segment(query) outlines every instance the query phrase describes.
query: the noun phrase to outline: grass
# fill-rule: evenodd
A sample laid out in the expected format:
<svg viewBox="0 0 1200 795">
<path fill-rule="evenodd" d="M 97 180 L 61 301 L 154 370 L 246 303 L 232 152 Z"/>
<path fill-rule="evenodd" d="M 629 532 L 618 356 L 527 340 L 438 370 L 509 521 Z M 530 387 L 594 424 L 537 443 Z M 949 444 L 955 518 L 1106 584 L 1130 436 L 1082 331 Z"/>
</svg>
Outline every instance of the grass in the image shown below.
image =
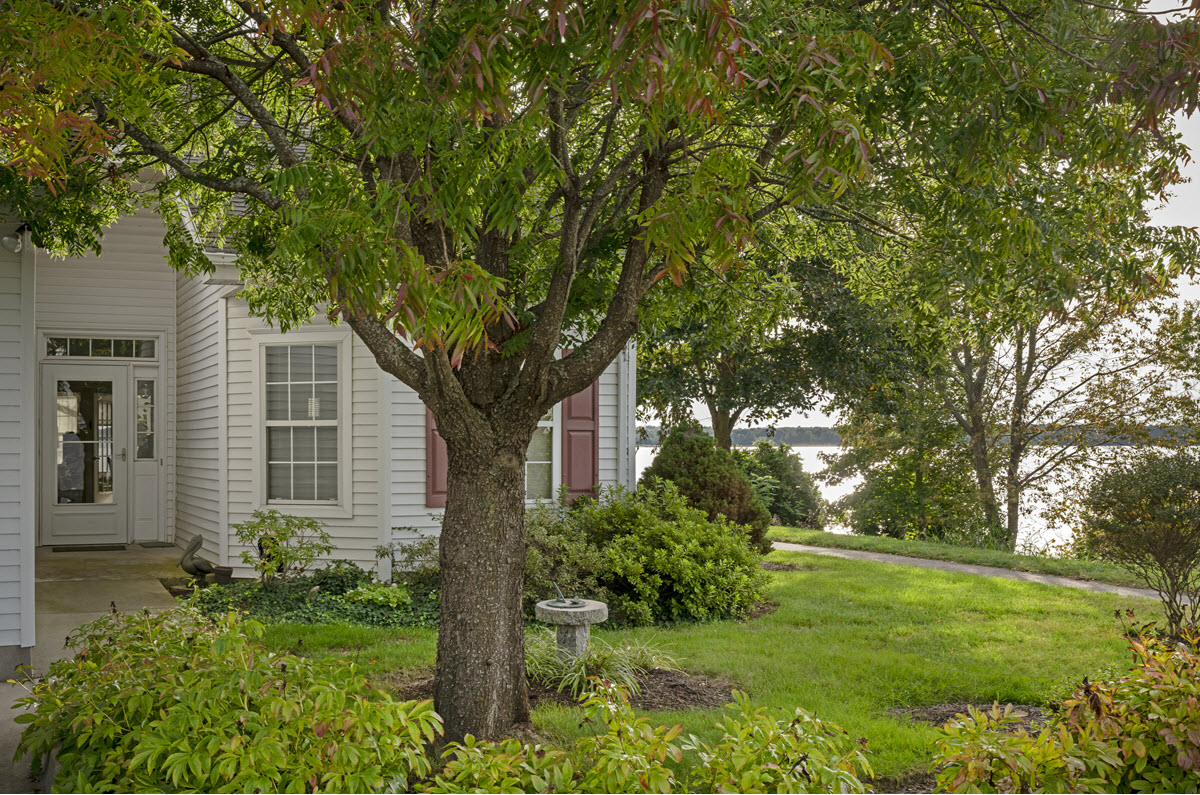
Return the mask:
<svg viewBox="0 0 1200 795">
<path fill-rule="evenodd" d="M 754 703 L 790 712 L 798 705 L 867 739 L 877 776 L 892 777 L 927 768 L 934 729 L 887 715 L 888 708 L 966 701 L 1041 703 L 1050 688 L 1066 678 L 1079 679 L 1107 665 L 1127 662 L 1126 645 L 1112 613 L 1128 605 L 1118 597 L 1036 584 L 778 551 L 770 559 L 799 566 L 799 570 L 773 572 L 769 598 L 781 604 L 775 613 L 750 622 L 727 621 L 662 629 L 596 632 L 606 641 L 649 640 L 665 647 L 686 669 L 725 676 L 751 694 Z M 384 683 L 415 669 L 428 669 L 434 660 L 435 636 L 432 630 L 391 630 L 279 625 L 270 628 L 266 641 L 274 647 L 312 655 L 356 656 L 369 675 Z M 534 712 L 535 727 L 557 742 L 569 743 L 591 727 L 581 726 L 577 709 L 548 706 Z M 668 725 L 683 723 L 684 731 L 712 741 L 718 738 L 710 726 L 721 710 L 656 713 L 653 720 Z M 1152 619 L 1150 603 L 1138 603 L 1139 619 Z"/>
<path fill-rule="evenodd" d="M 1131 587 L 1146 588 L 1146 583 L 1129 572 L 1111 563 L 1051 558 L 1023 555 L 996 550 L 878 536 L 845 535 L 806 529 L 775 526 L 767 533 L 770 540 L 833 548 L 874 552 L 995 567 Z"/>
</svg>

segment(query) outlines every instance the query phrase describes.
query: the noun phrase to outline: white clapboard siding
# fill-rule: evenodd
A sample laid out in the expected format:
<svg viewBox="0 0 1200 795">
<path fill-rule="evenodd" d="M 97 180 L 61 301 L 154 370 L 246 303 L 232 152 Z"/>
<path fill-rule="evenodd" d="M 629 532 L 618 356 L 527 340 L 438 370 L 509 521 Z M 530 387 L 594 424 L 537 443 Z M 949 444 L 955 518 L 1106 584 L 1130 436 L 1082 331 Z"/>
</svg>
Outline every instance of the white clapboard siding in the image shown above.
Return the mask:
<svg viewBox="0 0 1200 795">
<path fill-rule="evenodd" d="M 36 270 L 36 298 L 37 328 L 48 333 L 107 331 L 159 333 L 165 334 L 165 351 L 159 353 L 160 383 L 165 385 L 165 404 L 161 415 L 165 420 L 165 435 L 163 449 L 165 485 L 164 525 L 159 530 L 158 540 L 172 540 L 175 515 L 175 456 L 174 451 L 176 400 L 176 273 L 167 263 L 163 224 L 150 212 L 123 218 L 105 230 L 101 254 L 61 260 L 39 253 Z"/>
<path fill-rule="evenodd" d="M 222 446 L 221 431 L 225 358 L 223 300 L 219 294 L 228 288 L 222 285 L 207 285 L 202 278 L 189 278 L 180 273 L 177 278 L 177 315 L 178 343 L 176 373 L 177 396 L 176 417 L 176 543 L 184 546 L 199 534 L 203 539 L 202 548 L 206 557 L 217 561 L 223 553 L 222 533 Z"/>
<path fill-rule="evenodd" d="M 410 388 L 387 375 L 384 384 L 390 387 L 390 423 L 385 430 L 391 452 L 388 502 L 390 514 L 391 539 L 398 542 L 411 540 L 420 535 L 439 534 L 443 509 L 426 507 L 425 406 Z M 599 380 L 599 478 L 602 485 L 617 484 L 620 478 L 618 414 L 620 394 L 620 367 L 615 361 L 602 374 Z M 561 449 L 555 449 L 555 455 L 561 455 Z"/>
<path fill-rule="evenodd" d="M 34 509 L 33 499 L 22 487 L 33 483 L 26 470 L 32 470 L 33 462 L 25 460 L 28 438 L 33 429 L 24 420 L 26 409 L 22 400 L 22 390 L 32 367 L 25 342 L 32 319 L 24 316 L 22 256 L 0 247 L 0 483 L 5 487 L 0 489 L 0 646 L 30 645 L 31 639 L 22 639 L 22 583 L 23 551 L 27 541 L 21 535 L 32 531 L 30 518 Z M 0 224 L 0 236 L 13 233 L 16 223 Z"/>
<path fill-rule="evenodd" d="M 379 495 L 380 433 L 377 365 L 369 351 L 345 326 L 331 327 L 318 315 L 307 330 L 342 332 L 352 337 L 350 418 L 342 417 L 341 433 L 350 432 L 351 495 L 347 504 L 349 516 L 324 516 L 321 506 L 307 512 L 299 504 L 282 509 L 297 515 L 311 515 L 319 519 L 333 538 L 334 549 L 329 558 L 350 560 L 370 569 L 376 564 L 374 549 L 380 542 Z M 261 320 L 251 316 L 245 302 L 235 297 L 227 300 L 228 407 L 228 520 L 231 525 L 248 520 L 255 509 L 262 508 L 257 495 L 265 494 L 265 472 L 256 471 L 255 447 L 262 437 L 256 405 L 261 403 L 263 386 L 256 382 L 255 371 L 260 341 L 304 343 L 304 329 L 278 338 Z M 235 566 L 238 577 L 252 573 L 240 564 L 241 547 L 230 530 L 228 563 Z"/>
</svg>

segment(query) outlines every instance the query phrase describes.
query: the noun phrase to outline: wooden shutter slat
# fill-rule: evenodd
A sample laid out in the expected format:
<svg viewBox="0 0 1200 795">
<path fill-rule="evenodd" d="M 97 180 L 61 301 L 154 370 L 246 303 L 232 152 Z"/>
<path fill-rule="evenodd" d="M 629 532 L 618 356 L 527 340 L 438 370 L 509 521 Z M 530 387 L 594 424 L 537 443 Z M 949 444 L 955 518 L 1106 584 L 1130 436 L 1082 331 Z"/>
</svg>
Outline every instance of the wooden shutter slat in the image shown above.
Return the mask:
<svg viewBox="0 0 1200 795">
<path fill-rule="evenodd" d="M 435 418 L 431 411 L 426 407 L 426 507 L 445 507 L 448 493 L 448 457 L 446 443 L 437 431 Z"/>
</svg>

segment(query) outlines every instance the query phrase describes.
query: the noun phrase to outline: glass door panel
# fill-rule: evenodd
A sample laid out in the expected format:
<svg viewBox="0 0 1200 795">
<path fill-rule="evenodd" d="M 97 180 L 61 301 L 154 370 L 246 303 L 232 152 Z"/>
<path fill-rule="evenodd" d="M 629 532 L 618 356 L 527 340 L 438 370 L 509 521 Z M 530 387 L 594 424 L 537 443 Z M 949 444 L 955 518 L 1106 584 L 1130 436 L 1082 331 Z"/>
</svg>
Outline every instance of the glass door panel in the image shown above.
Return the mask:
<svg viewBox="0 0 1200 795">
<path fill-rule="evenodd" d="M 111 381 L 58 380 L 57 385 L 57 453 L 58 479 L 57 500 L 58 504 L 79 503 L 113 503 L 113 409 L 113 385 Z"/>
</svg>

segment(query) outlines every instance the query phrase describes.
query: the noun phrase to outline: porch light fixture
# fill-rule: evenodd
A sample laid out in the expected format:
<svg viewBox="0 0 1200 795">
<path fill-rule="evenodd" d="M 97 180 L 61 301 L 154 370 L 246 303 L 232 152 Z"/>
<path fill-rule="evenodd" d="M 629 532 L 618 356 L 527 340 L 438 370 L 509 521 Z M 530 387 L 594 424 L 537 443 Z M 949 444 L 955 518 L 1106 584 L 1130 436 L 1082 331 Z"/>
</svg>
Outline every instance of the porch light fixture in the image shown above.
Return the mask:
<svg viewBox="0 0 1200 795">
<path fill-rule="evenodd" d="M 24 235 L 29 228 L 27 224 L 22 224 L 12 233 L 3 237 L 0 241 L 0 245 L 3 245 L 4 249 L 14 254 L 20 253 L 23 249 Z"/>
</svg>

